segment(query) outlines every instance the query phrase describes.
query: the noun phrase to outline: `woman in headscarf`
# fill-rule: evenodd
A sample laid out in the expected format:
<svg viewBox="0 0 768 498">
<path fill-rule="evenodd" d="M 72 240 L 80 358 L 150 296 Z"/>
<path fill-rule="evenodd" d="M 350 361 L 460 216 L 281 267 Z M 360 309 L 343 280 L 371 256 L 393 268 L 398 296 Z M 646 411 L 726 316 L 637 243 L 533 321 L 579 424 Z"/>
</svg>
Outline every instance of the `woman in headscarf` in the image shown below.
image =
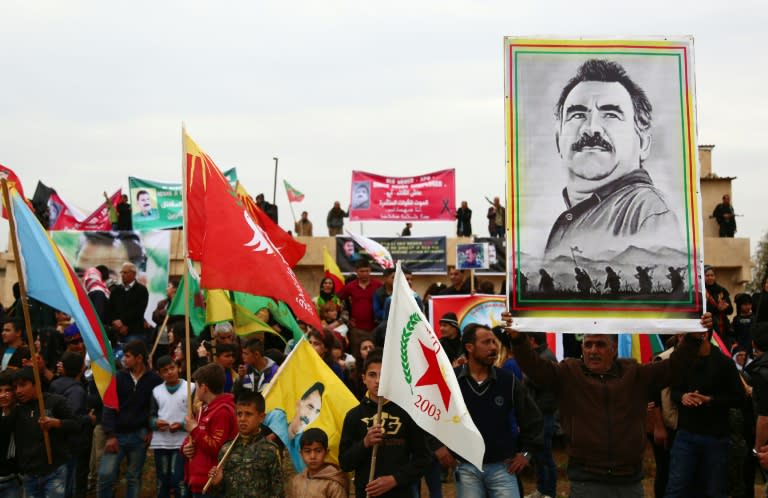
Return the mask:
<svg viewBox="0 0 768 498">
<path fill-rule="evenodd" d="M 106 284 L 102 278 L 102 274 L 100 270 L 94 267 L 86 269 L 83 278 L 84 284 L 89 298 L 93 304 L 96 311 L 103 325 L 107 323 L 107 305 L 109 300 L 110 292 Z"/>
</svg>

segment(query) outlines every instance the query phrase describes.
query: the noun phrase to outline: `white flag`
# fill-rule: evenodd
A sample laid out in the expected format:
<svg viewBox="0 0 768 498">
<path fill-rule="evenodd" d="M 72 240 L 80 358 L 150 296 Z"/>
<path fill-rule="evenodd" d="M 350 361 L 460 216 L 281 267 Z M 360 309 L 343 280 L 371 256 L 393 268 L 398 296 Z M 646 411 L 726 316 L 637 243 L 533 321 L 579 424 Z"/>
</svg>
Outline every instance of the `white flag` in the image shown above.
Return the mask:
<svg viewBox="0 0 768 498">
<path fill-rule="evenodd" d="M 374 260 L 378 264 L 383 268 L 391 268 L 395 266 L 391 255 L 387 249 L 377 242 L 364 236 L 355 234 L 347 230 L 348 235 L 370 255 Z"/>
<path fill-rule="evenodd" d="M 402 407 L 420 427 L 437 438 L 450 449 L 481 470 L 485 447 L 484 442 L 467 409 L 456 377 L 450 362 L 437 337 L 412 296 L 412 292 L 398 262 L 393 289 L 392 300 L 389 313 L 378 394 Z"/>
</svg>

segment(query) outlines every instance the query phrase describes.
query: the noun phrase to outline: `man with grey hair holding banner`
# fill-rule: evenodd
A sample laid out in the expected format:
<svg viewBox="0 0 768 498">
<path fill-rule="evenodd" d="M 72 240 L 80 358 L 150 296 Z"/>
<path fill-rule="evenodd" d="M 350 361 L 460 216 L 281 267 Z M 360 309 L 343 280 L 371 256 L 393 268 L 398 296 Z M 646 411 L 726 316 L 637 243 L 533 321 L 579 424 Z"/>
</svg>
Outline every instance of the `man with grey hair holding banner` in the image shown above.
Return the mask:
<svg viewBox="0 0 768 498">
<path fill-rule="evenodd" d="M 651 151 L 651 128 L 652 106 L 644 90 L 634 82 L 620 64 L 607 60 L 591 59 L 584 62 L 563 89 L 556 105 L 557 130 L 555 136 L 557 150 L 568 172 L 568 182 L 562 193 L 567 209 L 555 221 L 548 238 L 545 253 L 547 259 L 570 254 L 570 247 L 578 246 L 592 259 L 608 251 L 622 251 L 633 245 L 642 248 L 658 245 L 656 237 L 662 233 L 667 239 L 667 247 L 683 250 L 682 232 L 676 215 L 643 166 Z"/>
</svg>

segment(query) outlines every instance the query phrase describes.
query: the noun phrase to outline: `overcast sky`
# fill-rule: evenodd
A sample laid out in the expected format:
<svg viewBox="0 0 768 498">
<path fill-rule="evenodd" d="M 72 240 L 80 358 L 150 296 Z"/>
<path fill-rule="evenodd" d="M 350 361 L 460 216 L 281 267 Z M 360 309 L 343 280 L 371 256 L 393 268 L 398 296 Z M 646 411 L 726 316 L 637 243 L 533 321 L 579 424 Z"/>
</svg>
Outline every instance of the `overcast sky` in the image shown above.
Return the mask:
<svg viewBox="0 0 768 498">
<path fill-rule="evenodd" d="M 126 187 L 128 175 L 163 181 L 181 181 L 180 126 L 184 120 L 190 133 L 223 170 L 236 165 L 241 181 L 253 195 L 264 191 L 271 200 L 275 156 L 279 156 L 278 195 L 281 225 L 292 228 L 282 178 L 306 194 L 305 202 L 294 206 L 297 215 L 306 208 L 318 235 L 326 235 L 325 215 L 335 199 L 348 204 L 351 170 L 357 169 L 390 176 L 409 176 L 447 168 L 457 170 L 457 201 L 467 200 L 474 212 L 474 232 L 487 235 L 484 196 L 503 195 L 504 176 L 503 67 L 502 42 L 505 35 L 609 36 L 694 35 L 699 143 L 714 144 L 714 172 L 735 177 L 734 204 L 739 214 L 739 235 L 757 240 L 766 228 L 763 201 L 766 98 L 765 31 L 768 19 L 765 1 L 497 1 L 285 2 L 136 1 L 127 3 L 70 1 L 5 1 L 0 6 L 0 162 L 18 172 L 29 197 L 40 179 L 88 213 L 99 205 L 102 192 Z M 403 222 L 365 223 L 365 235 L 392 236 L 402 229 Z M 415 224 L 414 235 L 455 234 L 454 223 Z M 0 231 L 5 246 L 7 224 Z"/>
</svg>

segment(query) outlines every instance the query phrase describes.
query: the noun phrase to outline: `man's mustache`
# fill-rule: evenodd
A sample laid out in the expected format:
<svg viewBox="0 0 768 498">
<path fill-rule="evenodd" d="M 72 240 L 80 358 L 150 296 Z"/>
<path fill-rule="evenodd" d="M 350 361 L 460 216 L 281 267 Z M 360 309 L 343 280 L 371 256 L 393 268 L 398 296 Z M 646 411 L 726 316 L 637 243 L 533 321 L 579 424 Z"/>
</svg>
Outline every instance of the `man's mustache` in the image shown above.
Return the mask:
<svg viewBox="0 0 768 498">
<path fill-rule="evenodd" d="M 580 139 L 571 146 L 572 151 L 577 152 L 581 152 L 586 147 L 599 147 L 609 152 L 613 152 L 613 146 L 602 137 L 600 133 L 596 133 L 592 135 L 583 134 Z"/>
</svg>

